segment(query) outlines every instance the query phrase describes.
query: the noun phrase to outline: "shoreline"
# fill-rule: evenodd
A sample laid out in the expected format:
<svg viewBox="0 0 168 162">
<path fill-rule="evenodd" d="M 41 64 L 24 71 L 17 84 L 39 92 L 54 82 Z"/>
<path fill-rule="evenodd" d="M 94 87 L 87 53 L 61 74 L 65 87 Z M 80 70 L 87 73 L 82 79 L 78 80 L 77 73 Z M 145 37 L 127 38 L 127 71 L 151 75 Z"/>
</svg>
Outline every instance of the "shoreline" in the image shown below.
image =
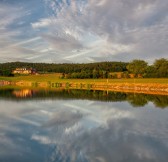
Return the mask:
<svg viewBox="0 0 168 162">
<path fill-rule="evenodd" d="M 9 81 L 1 80 L 0 83 L 0 87 L 9 86 L 25 88 L 29 88 L 49 89 L 49 90 L 54 89 L 75 89 L 94 90 L 109 91 L 137 93 L 151 94 L 168 95 L 168 84 L 152 83 L 118 83 L 92 82 L 94 81 L 88 82 L 84 81 L 84 80 L 79 82 L 77 81 L 70 81 L 72 80 L 67 81 L 59 79 L 57 82 L 47 81 L 49 82 L 44 81 L 46 82 L 38 81 L 40 82 L 26 81 L 25 80 L 19 81 Z"/>
</svg>

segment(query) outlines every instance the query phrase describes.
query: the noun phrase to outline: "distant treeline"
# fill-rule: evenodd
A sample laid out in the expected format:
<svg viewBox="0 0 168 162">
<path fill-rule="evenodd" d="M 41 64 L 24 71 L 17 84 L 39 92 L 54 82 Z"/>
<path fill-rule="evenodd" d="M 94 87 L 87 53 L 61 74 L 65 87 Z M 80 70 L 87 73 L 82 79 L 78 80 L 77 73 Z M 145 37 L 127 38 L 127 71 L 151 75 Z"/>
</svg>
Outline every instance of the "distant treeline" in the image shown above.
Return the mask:
<svg viewBox="0 0 168 162">
<path fill-rule="evenodd" d="M 101 71 L 112 72 L 122 72 L 127 70 L 126 67 L 128 64 L 129 63 L 121 62 L 103 62 L 93 63 L 81 64 L 65 63 L 61 64 L 57 64 L 51 63 L 53 64 L 45 63 L 35 63 L 17 62 L 11 62 L 9 63 L 4 63 L 0 64 L 0 74 L 3 75 L 9 75 L 14 69 L 22 67 L 27 68 L 32 68 L 36 69 L 39 73 L 61 73 L 68 74 L 77 73 L 81 73 L 86 72 L 84 73 L 89 73 L 95 70 Z"/>
<path fill-rule="evenodd" d="M 153 65 L 148 65 L 148 63 L 143 60 L 134 60 L 130 62 L 105 62 L 76 64 L 70 63 L 57 64 L 51 63 L 53 64 L 45 63 L 29 63 L 21 62 L 1 63 L 0 66 L 0 75 L 3 76 L 12 76 L 12 70 L 23 67 L 26 68 L 32 68 L 36 69 L 39 73 L 62 73 L 62 78 L 83 78 L 81 79 L 88 78 L 130 78 L 137 77 L 156 78 L 160 78 L 162 77 L 167 78 L 168 76 L 168 60 L 164 58 L 159 59 L 154 61 Z"/>
</svg>

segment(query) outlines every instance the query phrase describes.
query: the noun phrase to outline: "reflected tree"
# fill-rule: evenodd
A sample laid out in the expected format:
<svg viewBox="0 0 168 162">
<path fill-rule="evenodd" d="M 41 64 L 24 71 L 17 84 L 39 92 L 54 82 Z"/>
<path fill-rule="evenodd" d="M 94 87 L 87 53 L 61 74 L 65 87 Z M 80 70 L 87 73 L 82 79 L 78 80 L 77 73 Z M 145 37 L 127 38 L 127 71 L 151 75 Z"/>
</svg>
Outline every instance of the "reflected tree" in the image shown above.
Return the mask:
<svg viewBox="0 0 168 162">
<path fill-rule="evenodd" d="M 150 101 L 154 103 L 156 107 L 164 108 L 168 107 L 168 96 L 166 95 L 157 95 L 132 93 L 118 92 L 104 91 L 90 90 L 70 89 L 65 89 L 59 90 L 61 89 L 49 90 L 29 90 L 29 92 L 27 88 L 24 92 L 24 89 L 0 89 L 0 98 L 3 99 L 7 99 L 20 101 L 27 100 L 33 100 L 52 99 L 80 99 L 97 100 L 105 102 L 116 102 L 127 101 L 134 107 L 142 107 L 144 106 Z"/>
<path fill-rule="evenodd" d="M 127 100 L 132 106 L 137 107 L 141 107 L 145 106 L 148 102 L 148 101 L 145 94 L 128 94 L 127 96 Z"/>
</svg>

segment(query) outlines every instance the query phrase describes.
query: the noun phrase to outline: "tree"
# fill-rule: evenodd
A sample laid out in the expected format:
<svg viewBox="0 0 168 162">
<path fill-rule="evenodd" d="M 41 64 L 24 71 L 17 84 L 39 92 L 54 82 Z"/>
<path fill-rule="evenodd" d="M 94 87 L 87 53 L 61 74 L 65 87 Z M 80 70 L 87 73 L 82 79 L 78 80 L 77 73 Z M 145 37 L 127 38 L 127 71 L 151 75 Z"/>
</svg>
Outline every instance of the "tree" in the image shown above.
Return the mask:
<svg viewBox="0 0 168 162">
<path fill-rule="evenodd" d="M 139 74 L 145 75 L 143 74 L 145 73 L 147 66 L 147 62 L 146 62 L 142 60 L 134 60 L 130 62 L 127 66 L 127 68 L 129 72 L 135 74 L 137 76 Z"/>
<path fill-rule="evenodd" d="M 156 73 L 156 77 L 168 77 L 168 60 L 163 58 L 162 58 L 160 59 L 159 59 L 154 62 L 154 66 Z"/>
<path fill-rule="evenodd" d="M 103 78 L 108 78 L 108 74 L 106 70 L 105 72 L 103 69 L 102 74 L 103 74 Z"/>
<path fill-rule="evenodd" d="M 95 78 L 99 78 L 99 71 L 95 69 L 93 71 L 93 76 L 94 80 Z"/>
<path fill-rule="evenodd" d="M 156 76 L 156 70 L 154 66 L 152 64 L 150 67 L 149 65 L 146 69 L 146 73 L 145 77 L 148 78 L 155 78 Z"/>
</svg>

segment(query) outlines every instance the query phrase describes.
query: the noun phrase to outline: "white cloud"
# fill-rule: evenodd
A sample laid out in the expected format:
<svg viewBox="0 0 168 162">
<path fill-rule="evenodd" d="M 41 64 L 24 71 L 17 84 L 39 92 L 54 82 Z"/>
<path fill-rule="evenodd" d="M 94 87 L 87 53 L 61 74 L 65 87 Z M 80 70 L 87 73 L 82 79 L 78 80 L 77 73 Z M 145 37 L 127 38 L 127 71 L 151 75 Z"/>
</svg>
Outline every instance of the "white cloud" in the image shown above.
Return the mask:
<svg viewBox="0 0 168 162">
<path fill-rule="evenodd" d="M 168 41 L 167 37 L 168 33 L 168 16 L 167 12 L 168 8 L 168 0 L 143 0 L 139 1 L 131 0 L 100 0 L 99 2 L 96 0 L 72 0 L 68 1 L 50 0 L 44 0 L 44 4 L 46 9 L 46 14 L 41 10 L 31 17 L 32 21 L 28 19 L 24 19 L 24 16 L 31 16 L 31 9 L 27 8 L 8 5 L 3 5 L 0 9 L 0 30 L 0 35 L 2 35 L 3 40 L 0 41 L 1 52 L 5 50 L 0 56 L 4 60 L 8 58 L 15 60 L 24 60 L 37 62 L 38 61 L 51 62 L 56 60 L 58 62 L 84 62 L 108 60 L 128 61 L 136 58 L 151 61 L 160 57 L 167 57 L 167 47 Z M 28 50 L 33 52 L 33 56 L 22 53 L 19 53 L 18 58 L 14 57 L 16 53 L 11 57 L 13 49 L 3 49 L 10 45 L 19 46 L 20 49 Z M 19 24 L 24 26 L 21 30 L 8 28 L 15 24 Z M 47 49 L 53 49 L 48 51 Z M 25 24 L 30 24 L 26 26 Z"/>
<path fill-rule="evenodd" d="M 56 35 L 54 35 L 54 36 L 50 34 L 51 35 L 43 35 L 42 37 L 50 43 L 52 47 L 61 52 L 62 51 L 68 51 L 70 52 L 74 49 L 79 49 L 83 48 L 81 43 L 72 36 L 68 34 L 64 35 L 66 36 L 60 37 Z"/>
<path fill-rule="evenodd" d="M 32 27 L 36 29 L 36 28 L 40 28 L 47 27 L 52 24 L 52 23 L 51 19 L 45 18 L 46 19 L 41 19 L 37 22 L 33 23 L 31 23 Z"/>
<path fill-rule="evenodd" d="M 3 5 L 1 3 L 0 13 L 1 17 L 0 18 L 0 24 L 1 28 L 5 28 L 9 25 L 11 24 L 17 19 L 21 17 L 20 14 L 16 14 L 14 13 L 18 13 L 20 9 L 18 8 L 14 8 L 9 6 Z M 9 11 L 13 13 L 15 14 L 9 14 Z"/>
<path fill-rule="evenodd" d="M 46 2 L 51 8 L 55 13 L 55 17 L 50 19 L 55 23 L 55 30 L 57 30 L 57 23 L 59 26 L 59 32 L 67 33 L 69 27 L 72 31 L 72 29 L 78 33 L 78 35 L 85 33 L 92 33 L 93 35 L 101 37 L 104 41 L 108 42 L 106 46 L 99 45 L 97 48 L 101 48 L 101 51 L 114 55 L 115 53 L 115 59 L 119 58 L 124 53 L 131 54 L 126 58 L 130 60 L 130 59 L 135 57 L 148 59 L 149 58 L 155 59 L 158 54 L 162 57 L 166 57 L 167 47 L 166 45 L 168 40 L 167 39 L 163 39 L 163 35 L 168 34 L 167 11 L 168 2 L 164 0 L 161 2 L 158 0 L 154 1 L 150 0 L 137 1 L 129 0 L 124 1 L 106 0 L 102 0 L 98 4 L 96 0 L 92 0 L 87 2 L 83 2 L 81 6 L 78 4 L 83 1 L 71 1 L 71 5 L 69 6 L 58 1 L 55 2 L 48 0 Z M 63 50 L 63 44 L 67 45 L 66 42 L 60 41 L 61 47 Z M 95 55 L 94 52 L 90 54 L 90 57 L 96 57 L 96 53 Z M 160 25 L 164 25 L 166 28 L 160 28 Z M 77 27 L 81 30 L 76 31 L 75 27 Z M 59 3 L 59 9 L 56 7 Z M 107 45 L 111 47 L 112 48 L 107 48 Z M 82 43 L 85 41 L 83 40 L 80 42 Z M 81 57 L 84 58 L 85 54 Z M 60 19 L 62 23 L 60 25 Z M 67 31 L 64 31 L 66 27 Z M 69 58 L 72 56 L 66 56 Z M 85 38 L 82 36 L 83 39 Z M 157 43 L 160 42 L 160 44 Z"/>
<path fill-rule="evenodd" d="M 48 136 L 34 135 L 36 134 L 32 135 L 31 139 L 34 140 L 35 140 L 42 144 L 54 144 L 51 138 L 50 140 Z"/>
<path fill-rule="evenodd" d="M 41 39 L 40 37 L 34 37 L 36 38 L 27 39 L 29 40 L 24 40 L 20 42 L 15 43 L 17 44 L 13 44 L 9 47 L 13 47 L 26 44 L 31 43 L 33 42 Z"/>
<path fill-rule="evenodd" d="M 41 38 L 39 37 L 31 38 L 27 39 L 25 33 L 23 33 L 23 28 L 18 29 L 20 28 L 12 27 L 24 21 L 22 19 L 26 16 L 31 14 L 31 12 L 23 9 L 22 7 L 17 6 L 13 6 L 9 4 L 1 4 L 1 1 L 0 4 L 1 5 L 0 12 L 0 27 L 1 25 L 0 32 L 1 37 L 0 44 L 0 51 L 1 49 L 0 56 L 0 62 L 15 61 L 24 61 L 29 57 L 32 55 L 34 55 L 36 52 L 29 47 L 25 47 L 25 45 L 28 45 L 33 44 L 34 41 L 37 41 Z"/>
</svg>

